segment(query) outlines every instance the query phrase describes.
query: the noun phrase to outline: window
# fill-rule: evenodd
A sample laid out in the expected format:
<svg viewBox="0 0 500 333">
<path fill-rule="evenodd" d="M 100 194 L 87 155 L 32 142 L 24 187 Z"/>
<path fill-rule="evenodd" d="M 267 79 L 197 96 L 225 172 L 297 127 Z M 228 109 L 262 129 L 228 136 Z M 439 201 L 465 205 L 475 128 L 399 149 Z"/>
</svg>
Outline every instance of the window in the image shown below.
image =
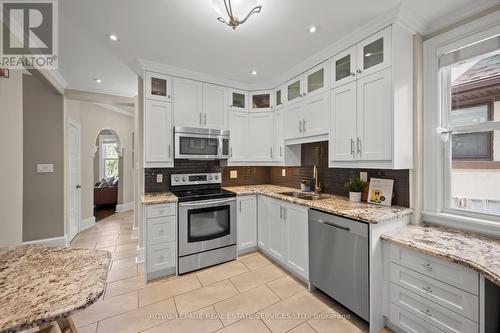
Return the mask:
<svg viewBox="0 0 500 333">
<path fill-rule="evenodd" d="M 119 173 L 119 158 L 117 150 L 118 146 L 113 136 L 108 137 L 104 136 L 100 136 L 100 161 L 99 165 L 100 175 L 101 178 L 118 177 Z"/>
</svg>

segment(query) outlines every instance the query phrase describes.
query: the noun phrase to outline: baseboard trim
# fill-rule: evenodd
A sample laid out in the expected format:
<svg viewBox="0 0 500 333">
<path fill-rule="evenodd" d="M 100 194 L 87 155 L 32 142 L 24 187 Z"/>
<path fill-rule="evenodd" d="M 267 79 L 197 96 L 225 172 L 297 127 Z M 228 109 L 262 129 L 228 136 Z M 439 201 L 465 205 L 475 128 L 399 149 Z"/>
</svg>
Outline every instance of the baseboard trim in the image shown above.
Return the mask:
<svg viewBox="0 0 500 333">
<path fill-rule="evenodd" d="M 144 248 L 138 246 L 137 250 L 137 254 L 136 261 L 137 264 L 145 262 L 144 261 Z"/>
<path fill-rule="evenodd" d="M 134 226 L 132 230 L 132 239 L 138 239 L 139 237 L 139 228 Z"/>
<path fill-rule="evenodd" d="M 115 209 L 117 213 L 126 212 L 124 211 L 133 210 L 134 208 L 134 202 L 127 202 L 129 203 L 118 204 L 116 205 L 116 209 Z"/>
<path fill-rule="evenodd" d="M 80 220 L 80 232 L 93 226 L 96 224 L 96 221 L 94 216 L 88 218 Z"/>
<path fill-rule="evenodd" d="M 31 241 L 29 241 L 23 242 L 23 245 L 38 245 L 57 246 L 65 246 L 67 245 L 66 241 L 66 236 L 59 236 L 61 237 L 56 237 Z"/>
</svg>

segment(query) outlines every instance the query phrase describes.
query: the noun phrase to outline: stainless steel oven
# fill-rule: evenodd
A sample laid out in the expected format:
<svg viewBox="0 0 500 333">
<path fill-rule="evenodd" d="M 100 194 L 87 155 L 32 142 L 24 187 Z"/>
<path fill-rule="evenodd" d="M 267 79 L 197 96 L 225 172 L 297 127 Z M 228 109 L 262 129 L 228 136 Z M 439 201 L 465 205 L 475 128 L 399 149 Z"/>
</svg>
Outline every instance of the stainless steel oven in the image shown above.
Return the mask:
<svg viewBox="0 0 500 333">
<path fill-rule="evenodd" d="M 172 191 L 178 198 L 178 270 L 180 275 L 201 268 L 236 259 L 236 194 L 221 188 L 221 174 L 197 174 L 195 175 L 172 175 Z"/>
<path fill-rule="evenodd" d="M 180 159 L 229 159 L 229 130 L 223 130 L 200 128 L 176 127 L 175 130 L 175 158 Z"/>
</svg>

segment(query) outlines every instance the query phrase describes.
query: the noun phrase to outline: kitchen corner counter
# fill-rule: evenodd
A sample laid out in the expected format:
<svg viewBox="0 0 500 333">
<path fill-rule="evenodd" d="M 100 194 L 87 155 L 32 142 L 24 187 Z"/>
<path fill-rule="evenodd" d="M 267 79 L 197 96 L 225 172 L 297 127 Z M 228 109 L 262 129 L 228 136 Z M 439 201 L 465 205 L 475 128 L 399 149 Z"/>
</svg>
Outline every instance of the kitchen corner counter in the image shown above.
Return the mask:
<svg viewBox="0 0 500 333">
<path fill-rule="evenodd" d="M 109 251 L 78 248 L 29 245 L 23 245 L 13 248 L 0 248 L 0 332 L 8 332 L 21 330 L 50 323 L 67 317 L 77 311 L 85 309 L 99 299 L 104 292 L 110 259 Z"/>
<path fill-rule="evenodd" d="M 484 275 L 488 279 L 500 287 L 500 239 L 492 238 L 473 233 L 438 226 L 423 224 L 425 225 L 409 225 L 382 235 L 381 238 L 397 245 L 413 249 L 422 253 L 443 258 L 452 262 L 466 266 Z"/>
<path fill-rule="evenodd" d="M 306 200 L 298 198 L 286 196 L 279 193 L 288 192 L 299 191 L 298 189 L 273 185 L 250 185 L 246 186 L 241 186 L 225 187 L 225 189 L 234 192 L 239 195 L 261 194 L 281 200 L 319 210 L 347 218 L 372 224 L 388 221 L 411 215 L 414 211 L 409 208 L 394 206 L 389 207 L 370 204 L 364 202 L 360 203 L 355 203 L 351 202 L 346 198 L 340 196 L 325 194 L 321 194 L 324 198 L 317 200 Z"/>
<path fill-rule="evenodd" d="M 142 204 L 149 205 L 168 203 L 174 203 L 178 200 L 176 196 L 170 192 L 161 192 L 153 193 L 155 192 L 151 193 L 147 193 L 141 197 L 141 200 Z"/>
</svg>

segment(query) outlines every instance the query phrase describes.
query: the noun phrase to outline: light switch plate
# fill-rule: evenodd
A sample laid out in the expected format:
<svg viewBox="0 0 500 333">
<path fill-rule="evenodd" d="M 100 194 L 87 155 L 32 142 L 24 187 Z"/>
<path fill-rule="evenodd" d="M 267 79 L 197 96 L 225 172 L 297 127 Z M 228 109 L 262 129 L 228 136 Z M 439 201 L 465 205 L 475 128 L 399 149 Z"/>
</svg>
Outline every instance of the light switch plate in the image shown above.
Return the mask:
<svg viewBox="0 0 500 333">
<path fill-rule="evenodd" d="M 286 175 L 286 170 L 284 167 L 282 170 L 282 173 L 281 173 L 284 178 Z"/>
<path fill-rule="evenodd" d="M 158 183 L 162 183 L 163 181 L 163 174 L 160 173 L 156 175 L 156 182 Z"/>
<path fill-rule="evenodd" d="M 366 182 L 367 182 L 368 179 L 367 172 L 360 172 L 360 177 L 361 181 Z"/>
<path fill-rule="evenodd" d="M 37 164 L 37 172 L 40 173 L 53 173 L 54 171 L 54 164 Z"/>
<path fill-rule="evenodd" d="M 233 179 L 238 178 L 238 174 L 237 170 L 231 170 L 230 173 L 230 178 Z"/>
</svg>

